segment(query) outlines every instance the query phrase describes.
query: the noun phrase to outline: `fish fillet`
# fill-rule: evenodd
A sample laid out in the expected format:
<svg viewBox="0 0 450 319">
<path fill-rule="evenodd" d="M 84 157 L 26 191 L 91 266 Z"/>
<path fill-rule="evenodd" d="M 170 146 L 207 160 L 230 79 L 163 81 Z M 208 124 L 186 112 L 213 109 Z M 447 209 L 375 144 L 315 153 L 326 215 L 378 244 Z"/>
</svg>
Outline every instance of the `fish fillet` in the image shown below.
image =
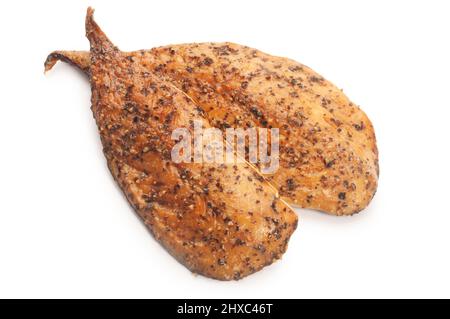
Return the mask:
<svg viewBox="0 0 450 319">
<path fill-rule="evenodd" d="M 86 20 L 86 34 L 90 42 L 90 55 L 83 55 L 88 61 L 92 91 L 92 111 L 98 127 L 108 167 L 129 201 L 158 241 L 178 260 L 193 272 L 217 279 L 224 280 L 240 279 L 279 259 L 286 250 L 289 238 L 297 226 L 297 217 L 290 207 L 280 198 L 275 188 L 262 177 L 256 169 L 247 162 L 230 164 L 204 163 L 175 163 L 171 158 L 171 151 L 175 143 L 170 134 L 176 128 L 184 127 L 192 131 L 192 121 L 200 121 L 205 128 L 211 127 L 201 110 L 186 93 L 152 73 L 142 74 L 140 64 L 114 46 L 93 20 L 93 9 L 88 9 Z M 71 57 L 70 61 L 77 65 L 82 61 Z M 56 59 L 70 60 L 62 55 Z"/>
</svg>

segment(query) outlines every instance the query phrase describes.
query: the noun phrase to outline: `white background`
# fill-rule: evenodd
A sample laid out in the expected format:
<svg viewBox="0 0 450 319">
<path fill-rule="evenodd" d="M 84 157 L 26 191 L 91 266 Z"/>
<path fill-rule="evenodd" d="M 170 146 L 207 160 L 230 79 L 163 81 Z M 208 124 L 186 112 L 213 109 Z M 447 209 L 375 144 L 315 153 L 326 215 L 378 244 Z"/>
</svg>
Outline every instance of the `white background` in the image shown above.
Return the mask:
<svg viewBox="0 0 450 319">
<path fill-rule="evenodd" d="M 450 209 L 448 203 L 450 187 L 449 139 L 450 91 L 450 2 L 446 1 L 247 1 L 127 1 L 121 5 L 106 1 L 2 1 L 0 5 L 1 54 L 0 173 L 0 297 L 151 297 L 155 298 L 234 297 L 364 297 L 450 297 Z M 55 49 L 88 49 L 88 43 L 84 35 L 84 16 L 88 4 L 96 8 L 96 19 L 114 42 L 124 51 L 182 42 L 230 41 L 248 45 L 272 54 L 290 57 L 311 67 L 336 84 L 369 115 L 375 127 L 378 140 L 381 173 L 377 195 L 367 209 L 354 217 L 336 217 L 299 209 L 300 223 L 282 260 L 239 282 L 221 282 L 193 275 L 164 251 L 151 236 L 129 206 L 107 170 L 90 107 L 90 88 L 86 77 L 66 64 L 59 64 L 47 76 L 42 73 L 46 54 Z"/>
</svg>

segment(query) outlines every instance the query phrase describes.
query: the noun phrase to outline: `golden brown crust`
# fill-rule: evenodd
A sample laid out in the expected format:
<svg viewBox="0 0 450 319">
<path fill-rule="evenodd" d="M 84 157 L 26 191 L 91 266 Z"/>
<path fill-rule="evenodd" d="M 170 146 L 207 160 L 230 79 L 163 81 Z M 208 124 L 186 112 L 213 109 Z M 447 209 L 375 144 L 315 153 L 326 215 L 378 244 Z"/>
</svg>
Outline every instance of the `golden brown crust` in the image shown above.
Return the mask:
<svg viewBox="0 0 450 319">
<path fill-rule="evenodd" d="M 171 159 L 171 150 L 175 142 L 171 138 L 172 129 L 183 127 L 191 129 L 193 119 L 202 121 L 204 127 L 209 127 L 200 110 L 186 94 L 172 85 L 151 74 L 142 75 L 140 65 L 113 46 L 93 20 L 93 11 L 89 9 L 86 20 L 86 34 L 91 44 L 90 65 L 90 74 L 92 93 L 92 108 L 110 170 L 131 204 L 142 218 L 155 237 L 171 254 L 192 271 L 213 278 L 223 280 L 240 279 L 279 259 L 286 249 L 288 241 L 297 224 L 297 217 L 290 207 L 279 197 L 275 189 L 247 163 L 233 164 L 216 164 L 174 163 Z"/>
<path fill-rule="evenodd" d="M 251 48 L 231 43 L 202 43 L 175 45 L 128 53 L 141 67 L 141 73 L 157 73 L 160 78 L 168 80 L 189 95 L 206 113 L 212 125 L 222 128 L 235 127 L 263 126 L 280 128 L 280 170 L 268 177 L 278 188 L 287 201 L 293 205 L 320 210 L 337 215 L 346 215 L 358 212 L 367 206 L 376 192 L 378 179 L 378 154 L 373 126 L 363 111 L 349 100 L 338 88 L 306 66 L 285 58 L 275 57 Z M 80 54 L 79 60 L 85 63 L 87 53 Z M 81 64 L 81 68 L 86 69 L 89 65 Z"/>
</svg>

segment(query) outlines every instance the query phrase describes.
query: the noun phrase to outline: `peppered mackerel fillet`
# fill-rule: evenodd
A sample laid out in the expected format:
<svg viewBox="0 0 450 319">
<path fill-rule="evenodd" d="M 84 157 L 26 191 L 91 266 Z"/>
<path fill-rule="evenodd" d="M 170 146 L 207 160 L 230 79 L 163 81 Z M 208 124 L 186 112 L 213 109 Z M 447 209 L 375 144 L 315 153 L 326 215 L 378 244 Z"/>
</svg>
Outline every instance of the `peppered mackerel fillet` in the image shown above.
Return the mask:
<svg viewBox="0 0 450 319">
<path fill-rule="evenodd" d="M 338 88 L 308 67 L 290 59 L 272 56 L 251 48 L 231 43 L 199 43 L 174 45 L 127 53 L 141 74 L 152 73 L 168 81 L 189 95 L 206 113 L 211 125 L 223 129 L 230 127 L 275 127 L 280 129 L 280 168 L 273 174 L 267 176 L 289 204 L 322 211 L 336 215 L 349 215 L 360 211 L 368 205 L 376 192 L 378 180 L 378 154 L 373 126 L 363 111 L 349 100 Z M 89 52 L 55 51 L 46 60 L 46 69 L 50 69 L 58 60 L 70 62 L 89 72 Z"/>
<path fill-rule="evenodd" d="M 193 120 L 201 121 L 204 128 L 211 127 L 202 112 L 189 96 L 171 84 L 150 73 L 143 74 L 139 64 L 112 44 L 93 20 L 93 10 L 89 8 L 86 20 L 86 33 L 91 45 L 91 52 L 89 66 L 92 91 L 92 109 L 98 128 L 109 168 L 129 201 L 155 236 L 172 255 L 192 271 L 210 277 L 222 280 L 240 279 L 270 264 L 285 252 L 290 237 L 297 225 L 297 216 L 278 195 L 276 190 L 248 163 L 223 164 L 207 163 L 174 163 L 171 158 L 171 151 L 175 143 L 170 137 L 175 128 L 185 127 L 192 131 Z"/>
</svg>

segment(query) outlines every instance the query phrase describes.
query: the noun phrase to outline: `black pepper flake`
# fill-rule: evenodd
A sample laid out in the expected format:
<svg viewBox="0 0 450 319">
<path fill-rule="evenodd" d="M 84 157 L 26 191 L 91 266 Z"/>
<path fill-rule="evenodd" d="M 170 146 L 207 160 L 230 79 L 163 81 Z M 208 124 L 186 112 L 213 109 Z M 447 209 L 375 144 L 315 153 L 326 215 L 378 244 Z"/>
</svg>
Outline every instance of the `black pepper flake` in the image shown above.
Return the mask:
<svg viewBox="0 0 450 319">
<path fill-rule="evenodd" d="M 157 102 L 158 105 L 163 106 L 168 105 L 169 103 L 166 99 L 162 98 L 159 98 Z"/>
<path fill-rule="evenodd" d="M 217 260 L 217 264 L 221 266 L 225 265 L 226 264 L 226 260 L 224 258 L 220 258 Z"/>
<path fill-rule="evenodd" d="M 220 192 L 223 192 L 224 190 L 221 184 L 219 183 L 221 182 L 217 182 L 216 185 L 216 186 Z"/>
<path fill-rule="evenodd" d="M 279 229 L 277 227 L 272 233 L 272 234 L 277 240 L 281 238 L 282 236 Z"/>
<path fill-rule="evenodd" d="M 340 192 L 338 195 L 339 199 L 341 200 L 345 200 L 346 198 L 346 193 L 344 192 Z"/>
<path fill-rule="evenodd" d="M 213 62 L 214 61 L 210 58 L 208 57 L 203 60 L 203 64 L 207 66 L 211 65 Z"/>
<path fill-rule="evenodd" d="M 132 113 L 136 110 L 136 106 L 135 103 L 131 102 L 127 102 L 126 104 L 125 102 L 124 109 L 130 113 Z"/>
<path fill-rule="evenodd" d="M 141 89 L 140 93 L 146 97 L 148 96 L 149 92 L 147 89 L 147 87 L 146 89 L 145 87 Z"/>
<path fill-rule="evenodd" d="M 276 201 L 274 200 L 271 205 L 271 207 L 274 212 L 278 213 L 276 206 Z"/>
<path fill-rule="evenodd" d="M 295 65 L 293 66 L 288 67 L 289 70 L 293 72 L 301 71 L 302 69 L 302 67 Z"/>
<path fill-rule="evenodd" d="M 155 72 L 159 72 L 163 70 L 164 67 L 165 69 L 165 64 L 160 64 L 154 68 Z"/>
<path fill-rule="evenodd" d="M 188 170 L 182 170 L 180 176 L 180 178 L 184 180 L 188 178 L 189 178 L 190 173 L 189 172 Z"/>
<path fill-rule="evenodd" d="M 251 113 L 255 115 L 255 116 L 259 118 L 262 117 L 262 112 L 256 107 L 251 107 L 250 110 Z"/>
<path fill-rule="evenodd" d="M 154 201 L 153 194 L 150 196 L 144 194 L 144 195 L 141 196 L 143 200 L 147 203 L 152 203 Z"/>
<path fill-rule="evenodd" d="M 312 76 L 308 79 L 312 82 L 317 82 L 315 83 L 323 81 L 323 78 L 315 76 Z"/>
<path fill-rule="evenodd" d="M 289 191 L 291 191 L 295 189 L 295 183 L 293 179 L 291 178 L 286 181 L 287 185 Z"/>
<path fill-rule="evenodd" d="M 221 213 L 220 209 L 216 207 L 214 207 L 213 206 L 212 211 L 213 216 L 219 216 Z"/>
<path fill-rule="evenodd" d="M 333 160 L 327 161 L 325 161 L 325 164 L 326 168 L 330 168 L 334 165 L 335 161 L 334 158 Z"/>
<path fill-rule="evenodd" d="M 363 130 L 364 128 L 365 127 L 363 122 L 359 123 L 361 124 L 355 124 L 353 125 L 356 130 L 359 131 Z"/>
</svg>

